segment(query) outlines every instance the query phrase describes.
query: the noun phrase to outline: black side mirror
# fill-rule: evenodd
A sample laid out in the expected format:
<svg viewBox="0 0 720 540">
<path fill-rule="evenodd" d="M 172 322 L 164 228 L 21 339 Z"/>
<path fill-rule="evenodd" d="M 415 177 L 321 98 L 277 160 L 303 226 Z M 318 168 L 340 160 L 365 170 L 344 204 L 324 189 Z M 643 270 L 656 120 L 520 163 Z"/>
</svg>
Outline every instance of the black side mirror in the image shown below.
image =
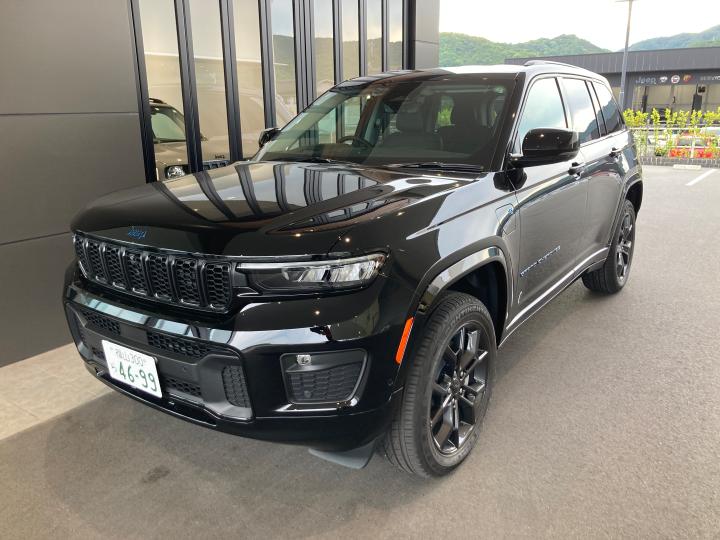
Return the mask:
<svg viewBox="0 0 720 540">
<path fill-rule="evenodd" d="M 510 155 L 511 164 L 517 167 L 524 167 L 556 163 L 570 160 L 578 154 L 580 145 L 578 132 L 569 129 L 553 128 L 537 128 L 529 131 L 525 136 L 522 143 L 522 155 Z"/>
<path fill-rule="evenodd" d="M 271 127 L 261 131 L 258 140 L 259 147 L 261 148 L 268 142 L 274 139 L 281 130 L 277 127 Z"/>
</svg>

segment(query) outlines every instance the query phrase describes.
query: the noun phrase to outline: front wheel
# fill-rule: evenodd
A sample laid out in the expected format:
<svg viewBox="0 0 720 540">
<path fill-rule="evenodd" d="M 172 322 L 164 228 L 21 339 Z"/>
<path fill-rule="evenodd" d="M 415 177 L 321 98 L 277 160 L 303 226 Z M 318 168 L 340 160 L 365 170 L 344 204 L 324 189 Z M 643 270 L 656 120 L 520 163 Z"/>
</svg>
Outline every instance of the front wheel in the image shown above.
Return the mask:
<svg viewBox="0 0 720 540">
<path fill-rule="evenodd" d="M 582 279 L 585 286 L 592 291 L 610 294 L 619 292 L 627 282 L 631 267 L 635 244 L 635 224 L 636 216 L 634 208 L 630 201 L 626 200 L 623 207 L 623 213 L 614 233 L 613 239 L 608 256 L 603 266 L 597 270 L 583 274 Z"/>
<path fill-rule="evenodd" d="M 495 368 L 496 346 L 493 322 L 485 306 L 475 298 L 467 294 L 451 293 L 442 299 L 433 311 L 422 335 L 414 356 L 404 360 L 412 363 L 408 372 L 401 406 L 383 442 L 382 449 L 390 462 L 411 473 L 424 477 L 444 475 L 454 469 L 467 457 L 477 441 L 484 416 L 488 406 Z"/>
</svg>

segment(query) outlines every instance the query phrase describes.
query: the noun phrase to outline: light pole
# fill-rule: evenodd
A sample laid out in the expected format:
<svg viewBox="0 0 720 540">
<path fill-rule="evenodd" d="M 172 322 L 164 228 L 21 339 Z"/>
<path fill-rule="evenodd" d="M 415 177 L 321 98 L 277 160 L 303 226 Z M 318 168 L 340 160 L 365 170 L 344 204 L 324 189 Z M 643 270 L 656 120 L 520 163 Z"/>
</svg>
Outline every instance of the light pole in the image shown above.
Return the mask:
<svg viewBox="0 0 720 540">
<path fill-rule="evenodd" d="M 626 34 L 621 73 L 621 78 L 619 98 L 621 110 L 625 111 L 625 91 L 626 77 L 628 53 L 632 11 L 633 0 L 617 0 L 621 2 L 628 2 L 628 12 Z"/>
</svg>

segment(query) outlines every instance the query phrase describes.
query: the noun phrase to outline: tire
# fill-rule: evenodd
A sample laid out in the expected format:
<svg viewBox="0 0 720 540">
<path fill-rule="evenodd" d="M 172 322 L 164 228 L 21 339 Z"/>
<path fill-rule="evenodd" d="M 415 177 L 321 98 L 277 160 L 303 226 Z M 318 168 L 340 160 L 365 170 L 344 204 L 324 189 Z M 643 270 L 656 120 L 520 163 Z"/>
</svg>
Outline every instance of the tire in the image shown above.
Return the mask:
<svg viewBox="0 0 720 540">
<path fill-rule="evenodd" d="M 442 476 L 456 468 L 469 454 L 477 442 L 490 397 L 495 370 L 496 344 L 493 321 L 486 307 L 474 297 L 460 293 L 451 293 L 439 300 L 418 340 L 414 356 L 405 358 L 409 365 L 401 404 L 380 447 L 389 461 L 407 472 L 424 477 Z M 451 430 L 446 440 L 444 434 Z"/>
<path fill-rule="evenodd" d="M 628 280 L 631 267 L 635 244 L 635 232 L 636 214 L 632 203 L 626 199 L 623 208 L 623 212 L 613 235 L 613 240 L 606 260 L 603 266 L 597 270 L 583 274 L 582 279 L 585 286 L 592 291 L 607 294 L 613 294 L 618 292 L 624 287 Z"/>
</svg>

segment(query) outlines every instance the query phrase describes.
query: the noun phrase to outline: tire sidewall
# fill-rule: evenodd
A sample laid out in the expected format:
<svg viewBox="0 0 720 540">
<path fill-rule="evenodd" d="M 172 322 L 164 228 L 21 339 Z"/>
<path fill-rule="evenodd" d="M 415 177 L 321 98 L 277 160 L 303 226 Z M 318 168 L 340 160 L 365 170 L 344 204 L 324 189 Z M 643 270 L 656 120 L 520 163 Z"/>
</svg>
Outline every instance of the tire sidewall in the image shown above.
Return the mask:
<svg viewBox="0 0 720 540">
<path fill-rule="evenodd" d="M 432 340 L 427 357 L 422 364 L 413 367 L 423 371 L 419 380 L 417 399 L 414 404 L 413 422 L 416 427 L 415 433 L 416 443 L 432 475 L 441 475 L 458 466 L 472 450 L 479 437 L 484 417 L 487 410 L 492 390 L 495 371 L 496 347 L 494 330 L 489 313 L 479 301 L 465 303 L 460 309 L 455 310 L 447 320 L 443 322 L 439 335 L 424 335 L 423 340 Z M 459 451 L 451 455 L 442 454 L 434 444 L 429 426 L 429 405 L 432 391 L 433 375 L 437 372 L 442 359 L 442 353 L 457 329 L 468 322 L 473 322 L 482 328 L 488 352 L 487 360 L 487 375 L 486 388 L 483 394 L 480 415 L 473 430 Z"/>
<path fill-rule="evenodd" d="M 629 200 L 625 200 L 619 221 L 614 231 L 612 246 L 608 259 L 608 263 L 606 267 L 606 279 L 610 279 L 614 286 L 615 290 L 619 290 L 623 288 L 629 280 L 632 268 L 633 258 L 635 246 L 636 218 L 634 207 Z M 624 280 L 621 281 L 617 274 L 616 265 L 618 247 L 619 235 L 626 214 L 630 214 L 633 228 L 633 241 L 631 247 L 627 271 Z"/>
</svg>

